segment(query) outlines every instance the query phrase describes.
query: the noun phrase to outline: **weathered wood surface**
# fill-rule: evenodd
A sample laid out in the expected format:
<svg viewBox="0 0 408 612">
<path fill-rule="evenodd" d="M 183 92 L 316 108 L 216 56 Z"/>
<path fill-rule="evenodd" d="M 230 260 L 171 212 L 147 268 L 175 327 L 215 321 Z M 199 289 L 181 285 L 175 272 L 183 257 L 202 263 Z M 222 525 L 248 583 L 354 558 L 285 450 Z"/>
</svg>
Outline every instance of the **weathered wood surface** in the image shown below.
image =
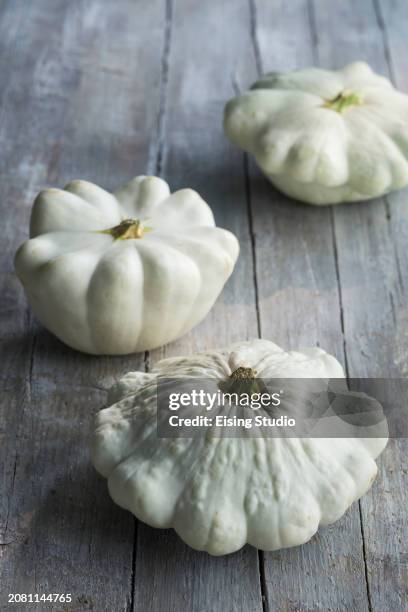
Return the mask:
<svg viewBox="0 0 408 612">
<path fill-rule="evenodd" d="M 261 328 L 263 337 L 273 338 L 281 345 L 292 349 L 316 344 L 333 354 L 344 364 L 346 359 L 342 334 L 340 292 L 336 259 L 337 255 L 332 228 L 332 209 L 305 207 L 274 191 L 271 204 L 271 187 L 261 176 L 259 171 L 251 167 L 251 198 L 256 246 Z M 309 545 L 275 553 L 264 553 L 265 565 L 264 569 L 267 600 L 273 610 L 289 609 L 300 610 L 319 609 L 323 610 L 350 609 L 363 611 L 368 609 L 361 527 L 358 504 L 355 504 L 339 522 L 327 529 L 322 529 Z M 314 5 L 301 1 L 287 3 L 254 3 L 254 34 L 253 39 L 254 55 L 258 46 L 260 68 L 266 71 L 304 67 L 318 63 L 316 43 L 318 39 L 313 17 Z M 327 2 L 321 11 L 327 12 Z"/>
<path fill-rule="evenodd" d="M 151 0 L 65 2 L 61 0 L 8 0 L 0 6 L 0 186 L 3 228 L 0 262 L 2 309 L 0 460 L 2 475 L 0 502 L 0 609 L 30 609 L 7 606 L 7 592 L 72 592 L 73 604 L 45 608 L 63 610 L 273 610 L 408 610 L 407 517 L 407 442 L 392 442 L 380 462 L 380 477 L 370 493 L 338 523 L 322 531 L 308 544 L 296 549 L 261 555 L 249 546 L 235 555 L 217 559 L 190 550 L 172 532 L 151 530 L 111 503 L 104 482 L 90 469 L 86 441 L 92 414 L 103 404 L 108 384 L 127 370 L 148 367 L 162 356 L 190 352 L 260 335 L 290 348 L 317 344 L 336 355 L 351 376 L 407 376 L 408 368 L 407 254 L 408 226 L 406 191 L 375 202 L 319 209 L 295 204 L 273 190 L 249 160 L 227 143 L 220 128 L 223 103 L 238 89 L 246 88 L 262 70 L 288 69 L 314 64 L 332 68 L 361 57 L 408 92 L 408 7 L 403 0 L 326 1 L 322 0 Z M 12 268 L 12 253 L 27 234 L 29 210 L 34 193 L 47 184 L 60 186 L 75 176 L 92 180 L 109 189 L 138 173 L 160 173 L 174 189 L 188 185 L 198 190 L 213 207 L 218 224 L 234 231 L 241 241 L 241 255 L 238 267 L 212 312 L 198 328 L 177 342 L 150 355 L 121 358 L 92 358 L 70 351 L 33 322 Z"/>
<path fill-rule="evenodd" d="M 3 4 L 0 26 L 2 51 L 1 90 L 1 200 L 6 228 L 2 253 L 2 327 L 5 338 L 2 355 L 1 465 L 3 476 L 1 502 L 1 610 L 7 609 L 7 592 L 73 592 L 73 604 L 69 609 L 120 610 L 131 609 L 135 526 L 133 518 L 112 505 L 104 485 L 89 464 L 87 440 L 91 415 L 105 401 L 104 386 L 127 369 L 143 367 L 143 358 L 93 359 L 70 351 L 33 323 L 12 270 L 12 257 L 17 243 L 26 237 L 30 205 L 35 192 L 47 184 L 63 185 L 74 175 L 112 187 L 133 175 L 136 167 L 146 170 L 156 146 L 165 15 L 163 4 L 140 5 L 136 12 L 133 0 L 112 4 L 96 1 L 69 4 L 65 0 L 29 3 L 15 0 Z"/>
<path fill-rule="evenodd" d="M 239 68 L 244 74 L 250 67 L 250 59 L 240 52 L 241 46 L 250 44 L 247 15 L 248 7 L 245 0 L 224 0 L 222 4 L 179 0 L 172 5 L 168 52 L 165 60 L 168 67 L 163 123 L 161 166 L 158 170 L 174 189 L 188 185 L 200 192 L 213 208 L 217 223 L 232 230 L 240 240 L 241 254 L 239 265 L 219 300 L 204 322 L 184 338 L 150 355 L 150 364 L 165 356 L 185 354 L 218 345 L 258 336 L 251 250 L 251 240 L 247 220 L 247 206 L 241 154 L 231 148 L 222 136 L 221 120 L 224 101 L 234 95 L 231 71 L 214 70 L 222 53 L 224 63 L 236 66 L 238 54 Z M 262 607 L 257 551 L 248 546 L 236 555 L 215 559 L 206 554 L 199 554 L 187 548 L 173 532 L 163 534 L 140 523 L 136 557 L 135 610 L 176 610 L 219 610 L 223 609 L 261 611 Z M 225 23 L 236 23 L 236 27 L 226 31 Z M 209 31 L 214 42 L 208 46 Z M 206 62 L 201 60 L 206 48 Z M 155 580 L 149 579 L 153 572 Z"/>
</svg>

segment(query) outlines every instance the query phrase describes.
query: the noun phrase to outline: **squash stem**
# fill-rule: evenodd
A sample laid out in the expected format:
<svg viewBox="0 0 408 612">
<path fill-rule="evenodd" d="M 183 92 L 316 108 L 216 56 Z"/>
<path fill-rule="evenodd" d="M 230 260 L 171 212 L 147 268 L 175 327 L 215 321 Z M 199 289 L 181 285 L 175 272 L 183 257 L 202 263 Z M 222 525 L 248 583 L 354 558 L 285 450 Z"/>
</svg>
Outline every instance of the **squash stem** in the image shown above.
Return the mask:
<svg viewBox="0 0 408 612">
<path fill-rule="evenodd" d="M 341 114 L 342 113 L 354 106 L 361 106 L 364 102 L 363 96 L 361 94 L 348 90 L 344 90 L 337 95 L 334 99 L 326 101 L 323 105 L 323 108 L 326 108 L 332 110 Z"/>
<path fill-rule="evenodd" d="M 234 393 L 239 394 L 244 393 L 250 395 L 260 393 L 265 389 L 265 385 L 261 380 L 256 378 L 257 372 L 253 368 L 247 367 L 239 367 L 225 380 L 220 382 L 219 387 L 224 393 Z"/>
<path fill-rule="evenodd" d="M 145 233 L 151 231 L 151 228 L 144 226 L 140 220 L 134 219 L 125 219 L 118 225 L 112 228 L 105 230 L 100 231 L 100 233 L 111 235 L 115 240 L 121 240 L 138 239 L 142 238 Z"/>
</svg>

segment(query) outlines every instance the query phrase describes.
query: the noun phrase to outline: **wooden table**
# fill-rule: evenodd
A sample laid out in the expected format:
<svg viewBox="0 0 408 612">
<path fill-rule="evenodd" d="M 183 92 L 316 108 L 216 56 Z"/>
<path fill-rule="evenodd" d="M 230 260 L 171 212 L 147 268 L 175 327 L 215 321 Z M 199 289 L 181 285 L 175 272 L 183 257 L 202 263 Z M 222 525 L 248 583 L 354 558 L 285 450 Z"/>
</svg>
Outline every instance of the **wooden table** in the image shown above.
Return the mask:
<svg viewBox="0 0 408 612">
<path fill-rule="evenodd" d="M 291 202 L 272 188 L 248 159 L 223 137 L 221 121 L 224 102 L 256 79 L 259 72 L 315 65 L 334 68 L 362 58 L 408 93 L 408 3 L 404 0 L 115 0 L 4 0 L 0 7 L 0 114 L 1 266 L 2 386 L 0 423 L 2 483 L 0 514 L 1 610 L 29 610 L 36 606 L 7 605 L 7 593 L 73 593 L 72 604 L 38 606 L 40 610 L 235 611 L 408 610 L 407 478 L 407 441 L 392 441 L 379 462 L 381 472 L 372 490 L 335 525 L 321 529 L 308 545 L 267 554 L 248 547 L 228 557 L 216 558 L 190 550 L 171 532 L 151 529 L 114 505 L 108 496 L 106 484 L 91 467 L 86 443 L 92 416 L 104 403 L 107 387 L 126 370 L 147 368 L 164 355 L 179 355 L 261 335 L 287 348 L 320 345 L 344 363 L 349 376 L 406 376 L 408 372 L 408 191 L 367 203 L 317 208 Z M 12 258 L 17 245 L 27 237 L 30 208 L 36 192 L 48 184 L 61 187 L 71 178 L 89 179 L 111 190 L 136 174 L 161 174 L 174 189 L 189 186 L 198 190 L 214 209 L 217 223 L 238 235 L 242 251 L 236 271 L 206 321 L 181 340 L 149 354 L 115 358 L 85 356 L 65 347 L 34 321 L 13 271 Z"/>
</svg>

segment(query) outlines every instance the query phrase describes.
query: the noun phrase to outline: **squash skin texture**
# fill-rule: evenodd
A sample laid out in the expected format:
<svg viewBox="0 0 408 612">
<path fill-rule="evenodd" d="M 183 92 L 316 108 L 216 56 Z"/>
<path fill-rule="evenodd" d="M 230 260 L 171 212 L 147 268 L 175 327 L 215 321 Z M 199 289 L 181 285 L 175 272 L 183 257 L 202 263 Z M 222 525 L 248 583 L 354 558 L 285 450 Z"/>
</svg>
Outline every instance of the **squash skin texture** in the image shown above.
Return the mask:
<svg viewBox="0 0 408 612">
<path fill-rule="evenodd" d="M 108 407 L 97 413 L 91 439 L 91 454 L 93 465 L 108 481 L 108 489 L 114 501 L 151 526 L 161 528 L 173 527 L 183 540 L 193 548 L 217 555 L 232 553 L 248 543 L 267 551 L 303 544 L 311 538 L 321 524 L 326 525 L 338 520 L 352 503 L 369 489 L 377 472 L 375 459 L 386 446 L 387 438 L 218 438 L 208 435 L 193 439 L 183 438 L 158 438 L 156 427 L 156 377 L 177 378 L 187 377 L 224 379 L 242 365 L 254 367 L 262 378 L 344 378 L 344 372 L 336 359 L 317 348 L 286 352 L 270 341 L 254 340 L 234 345 L 226 349 L 160 361 L 150 373 L 130 372 L 111 388 L 108 398 Z"/>
<path fill-rule="evenodd" d="M 408 96 L 397 91 L 387 79 L 376 74 L 363 62 L 355 62 L 336 72 L 314 68 L 287 73 L 271 73 L 256 82 L 251 90 L 227 103 L 224 114 L 224 129 L 227 136 L 233 143 L 253 155 L 263 172 L 280 191 L 297 200 L 312 204 L 320 205 L 362 200 L 378 197 L 408 185 Z M 342 106 L 336 103 L 342 93 L 351 100 L 351 104 Z"/>
<path fill-rule="evenodd" d="M 87 181 L 71 181 L 64 190 L 48 189 L 40 193 L 35 200 L 30 220 L 30 239 L 18 249 L 15 259 L 15 268 L 33 311 L 44 326 L 70 347 L 91 354 L 125 354 L 153 349 L 178 338 L 200 322 L 208 313 L 233 270 L 239 251 L 238 241 L 232 233 L 216 227 L 211 209 L 192 189 L 184 189 L 171 194 L 167 183 L 160 178 L 139 176 L 112 194 Z M 138 222 L 125 231 L 127 218 Z"/>
</svg>

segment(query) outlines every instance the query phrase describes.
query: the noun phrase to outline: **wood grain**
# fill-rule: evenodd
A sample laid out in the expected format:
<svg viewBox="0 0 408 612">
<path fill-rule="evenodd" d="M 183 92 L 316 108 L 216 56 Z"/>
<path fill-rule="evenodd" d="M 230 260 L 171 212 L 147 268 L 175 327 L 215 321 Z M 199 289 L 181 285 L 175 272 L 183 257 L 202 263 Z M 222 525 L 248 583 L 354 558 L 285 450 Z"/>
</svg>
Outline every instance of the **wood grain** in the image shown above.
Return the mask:
<svg viewBox="0 0 408 612">
<path fill-rule="evenodd" d="M 27 233 L 29 208 L 35 191 L 49 183 L 60 186 L 74 177 L 92 180 L 110 188 L 147 169 L 157 136 L 161 63 L 165 24 L 163 4 L 157 2 L 145 7 L 126 0 L 114 5 L 97 1 L 76 4 L 59 1 L 31 3 L 20 1 L 3 4 L 1 43 L 5 48 L 1 77 L 2 206 L 7 230 L 2 256 L 2 286 L 7 300 L 2 310 L 2 324 L 6 333 L 2 369 L 4 388 L 1 430 L 4 441 L 1 446 L 4 480 L 2 497 L 1 609 L 8 609 L 5 598 L 8 592 L 31 593 L 72 592 L 73 603 L 63 609 L 123 610 L 132 608 L 134 521 L 131 515 L 120 510 L 110 500 L 104 483 L 89 464 L 87 437 L 93 413 L 104 404 L 105 390 L 115 376 L 143 364 L 143 355 L 120 359 L 93 358 L 71 351 L 31 322 L 21 290 L 12 272 L 12 252 Z M 61 609 L 61 605 L 47 605 L 47 609 Z"/>
<path fill-rule="evenodd" d="M 349 376 L 396 377 L 406 375 L 408 363 L 404 340 L 397 330 L 405 316 L 407 269 L 404 265 L 406 246 L 406 191 L 367 203 L 337 207 L 334 211 L 334 221 L 342 299 L 345 343 Z M 385 454 L 379 461 L 380 475 L 374 487 L 360 502 L 369 603 L 374 610 L 390 609 L 408 610 L 407 590 L 408 572 L 405 560 L 406 547 L 400 536 L 408 528 L 406 512 L 408 501 L 406 482 L 406 441 L 392 440 Z M 373 69 L 393 79 L 395 85 L 404 90 L 404 82 L 398 82 L 394 61 L 398 63 L 398 53 L 391 58 L 390 40 L 398 40 L 397 27 L 390 37 L 383 20 L 382 5 L 368 0 L 357 5 L 351 2 L 343 3 L 342 16 L 347 28 L 347 42 L 341 35 L 333 16 L 320 10 L 323 3 L 318 3 L 317 18 L 317 29 L 322 32 L 319 43 L 319 52 L 331 47 L 330 60 L 334 67 L 357 57 L 368 61 Z M 402 4 L 391 7 L 390 3 L 383 3 L 387 8 L 387 19 L 402 20 Z M 354 233 L 358 227 L 358 239 Z"/>
<path fill-rule="evenodd" d="M 344 364 L 345 358 L 341 324 L 340 294 L 337 274 L 336 249 L 333 237 L 330 208 L 313 207 L 293 202 L 273 188 L 251 164 L 250 187 L 256 250 L 260 318 L 262 335 L 289 349 L 311 346 L 320 346 L 334 355 Z M 321 529 L 308 545 L 293 549 L 264 555 L 264 573 L 268 602 L 272 610 L 307 610 L 315 607 L 319 610 L 368 609 L 362 537 L 358 505 L 355 504 L 339 522 L 329 528 Z M 258 43 L 262 67 L 266 72 L 293 69 L 313 65 L 317 62 L 316 51 L 317 31 L 314 24 L 313 5 L 300 0 L 292 3 L 279 3 L 255 2 L 254 55 Z"/>
<path fill-rule="evenodd" d="M 407 237 L 406 190 L 368 203 L 337 207 L 334 211 L 334 223 L 338 254 L 339 276 L 341 285 L 345 343 L 349 376 L 405 377 L 408 370 L 408 356 L 406 350 L 406 290 L 407 280 L 406 251 Z M 379 462 L 379 477 L 372 490 L 360 501 L 369 602 L 373 610 L 393 609 L 408 610 L 407 583 L 406 544 L 401 537 L 408 527 L 406 510 L 408 503 L 406 461 L 407 441 L 392 440 Z M 404 77 L 406 65 L 405 54 L 400 55 L 402 39 L 400 23 L 406 21 L 406 3 L 372 2 L 368 0 L 361 3 L 343 2 L 342 15 L 346 28 L 347 42 L 339 30 L 334 16 L 322 11 L 323 2 L 316 3 L 317 28 L 320 33 L 319 53 L 326 53 L 330 47 L 330 62 L 335 66 L 358 57 L 369 62 L 373 69 L 392 79 L 397 87 L 408 92 L 408 83 Z M 395 401 L 405 400 L 396 396 Z"/>
<path fill-rule="evenodd" d="M 251 252 L 251 240 L 248 226 L 244 171 L 241 154 L 231 149 L 222 134 L 222 114 L 224 101 L 234 94 L 233 81 L 240 73 L 246 73 L 251 64 L 240 52 L 242 46 L 249 45 L 249 33 L 247 27 L 248 6 L 244 1 L 229 0 L 222 3 L 192 3 L 188 0 L 178 0 L 171 14 L 171 29 L 168 60 L 168 79 L 164 112 L 161 163 L 159 170 L 174 189 L 188 186 L 197 190 L 213 209 L 217 224 L 234 232 L 240 240 L 241 253 L 236 269 L 215 306 L 202 324 L 178 341 L 151 354 L 149 360 L 151 366 L 161 357 L 187 354 L 258 336 Z M 190 550 L 172 531 L 156 531 L 140 523 L 137 544 L 135 594 L 135 610 L 209 610 L 221 612 L 226 609 L 258 611 L 262 609 L 257 551 L 250 547 L 225 558 L 212 558 L 208 554 Z M 229 70 L 216 70 L 220 54 Z M 205 61 L 202 48 L 206 48 Z M 213 44 L 208 45 L 209 36 Z"/>
</svg>

